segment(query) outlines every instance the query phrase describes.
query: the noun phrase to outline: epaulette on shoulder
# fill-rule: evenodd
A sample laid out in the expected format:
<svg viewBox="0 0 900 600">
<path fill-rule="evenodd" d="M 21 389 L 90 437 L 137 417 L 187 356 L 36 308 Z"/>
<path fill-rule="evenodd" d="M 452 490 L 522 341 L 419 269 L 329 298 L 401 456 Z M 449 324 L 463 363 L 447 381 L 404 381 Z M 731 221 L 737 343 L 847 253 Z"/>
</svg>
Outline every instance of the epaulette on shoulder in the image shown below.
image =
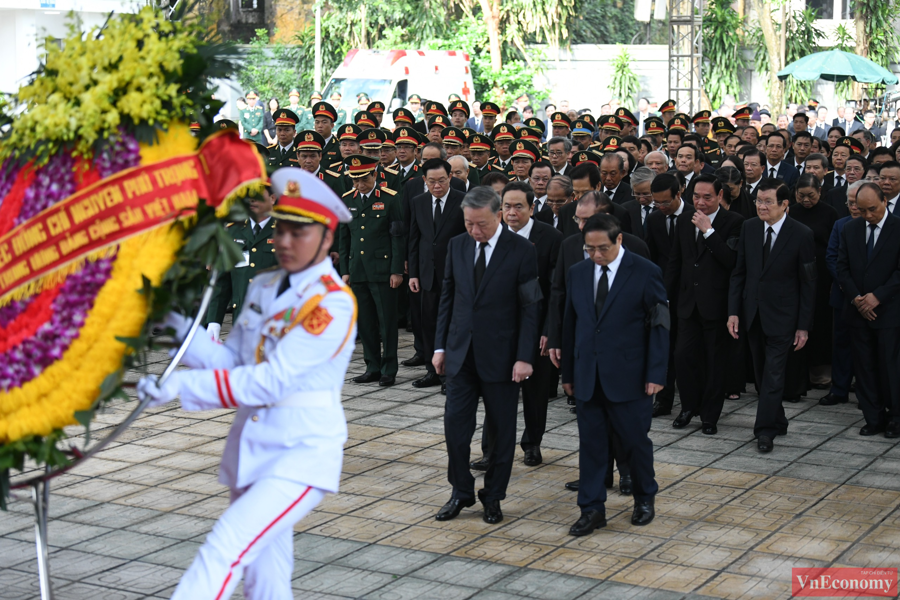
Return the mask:
<svg viewBox="0 0 900 600">
<path fill-rule="evenodd" d="M 265 148 L 270 149 L 276 147 L 276 144 L 273 144 L 268 146 Z"/>
<path fill-rule="evenodd" d="M 345 197 L 353 193 L 355 193 L 356 190 L 354 189 L 350 189 L 352 190 L 349 190 L 343 194 L 342 193 L 342 197 Z"/>
<path fill-rule="evenodd" d="M 328 165 L 332 168 L 339 166 L 344 162 L 342 161 L 338 161 L 334 163 L 333 163 L 330 165 Z"/>
<path fill-rule="evenodd" d="M 229 228 L 233 226 L 234 224 L 234 222 L 230 222 L 225 224 L 225 228 Z"/>
<path fill-rule="evenodd" d="M 399 172 L 400 171 L 394 170 L 388 167 L 384 167 L 383 170 L 388 173 L 392 175 L 397 175 Z"/>
<path fill-rule="evenodd" d="M 378 189 L 382 192 L 388 193 L 390 195 L 396 195 L 397 193 L 396 191 L 390 188 L 385 186 L 386 187 L 381 187 Z"/>
<path fill-rule="evenodd" d="M 476 168 L 477 170 L 477 165 L 476 165 L 470 161 L 468 164 L 470 168 Z"/>
<path fill-rule="evenodd" d="M 341 175 L 340 174 L 330 170 L 326 170 L 325 172 L 331 176 L 334 177 L 338 177 L 338 179 Z"/>
<path fill-rule="evenodd" d="M 826 176 L 827 175 L 835 172 L 832 170 L 830 170 L 826 172 Z"/>
<path fill-rule="evenodd" d="M 319 279 L 326 288 L 328 292 L 335 292 L 340 291 L 344 288 L 335 281 L 331 276 L 326 274 Z"/>
<path fill-rule="evenodd" d="M 257 271 L 255 276 L 259 276 L 261 274 L 272 273 L 279 270 L 281 267 L 277 265 L 273 265 L 273 266 Z"/>
</svg>

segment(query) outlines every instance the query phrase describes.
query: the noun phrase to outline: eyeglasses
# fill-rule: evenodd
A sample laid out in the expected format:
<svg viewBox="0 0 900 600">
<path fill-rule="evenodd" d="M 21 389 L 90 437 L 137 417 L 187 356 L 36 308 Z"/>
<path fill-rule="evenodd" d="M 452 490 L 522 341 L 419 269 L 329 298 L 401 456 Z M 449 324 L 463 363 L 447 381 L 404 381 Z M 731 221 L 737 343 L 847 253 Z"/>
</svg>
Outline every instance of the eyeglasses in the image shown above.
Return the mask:
<svg viewBox="0 0 900 600">
<path fill-rule="evenodd" d="M 590 255 L 598 253 L 604 254 L 609 251 L 613 247 L 609 245 L 593 247 L 593 246 L 584 245 L 583 250 Z"/>
<path fill-rule="evenodd" d="M 652 193 L 633 193 L 634 198 L 652 198 Z"/>
<path fill-rule="evenodd" d="M 553 150 L 548 153 L 550 157 L 552 157 L 557 158 L 565 156 L 566 152 L 557 150 Z"/>
<path fill-rule="evenodd" d="M 858 206 L 856 201 L 852 201 L 848 200 L 846 203 L 846 205 L 850 208 L 857 208 Z"/>
<path fill-rule="evenodd" d="M 755 199 L 755 204 L 758 206 L 772 207 L 778 204 L 780 204 L 776 201 L 764 200 Z"/>
</svg>

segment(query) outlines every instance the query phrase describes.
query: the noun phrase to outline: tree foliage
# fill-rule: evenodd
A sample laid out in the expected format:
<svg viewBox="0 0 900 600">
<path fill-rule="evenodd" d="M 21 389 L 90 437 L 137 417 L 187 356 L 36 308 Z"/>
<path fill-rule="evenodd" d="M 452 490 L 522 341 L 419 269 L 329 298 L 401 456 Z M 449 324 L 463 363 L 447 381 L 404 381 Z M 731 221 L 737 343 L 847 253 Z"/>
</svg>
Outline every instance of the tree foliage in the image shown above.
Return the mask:
<svg viewBox="0 0 900 600">
<path fill-rule="evenodd" d="M 730 0 L 711 0 L 703 15 L 703 47 L 704 59 L 702 73 L 704 87 L 713 108 L 721 105 L 725 95 L 730 94 L 739 99 L 741 93 L 740 74 L 745 67 L 741 43 L 742 18 L 731 6 Z"/>
<path fill-rule="evenodd" d="M 255 90 L 264 103 L 271 98 L 287 99 L 289 90 L 298 86 L 296 66 L 299 50 L 297 46 L 277 42 L 272 44 L 266 29 L 257 29 L 244 58 L 244 66 L 237 71 L 237 77 L 242 90 Z"/>
<path fill-rule="evenodd" d="M 575 16 L 572 21 L 570 43 L 575 44 L 629 44 L 640 28 L 639 23 L 633 19 L 634 9 L 634 0 L 577 0 L 575 4 Z"/>
<path fill-rule="evenodd" d="M 626 106 L 634 106 L 637 101 L 637 96 L 640 91 L 640 84 L 637 76 L 631 68 L 632 59 L 625 47 L 622 47 L 620 52 L 612 62 L 613 72 L 608 88 L 613 98 L 618 100 L 622 104 Z"/>
</svg>

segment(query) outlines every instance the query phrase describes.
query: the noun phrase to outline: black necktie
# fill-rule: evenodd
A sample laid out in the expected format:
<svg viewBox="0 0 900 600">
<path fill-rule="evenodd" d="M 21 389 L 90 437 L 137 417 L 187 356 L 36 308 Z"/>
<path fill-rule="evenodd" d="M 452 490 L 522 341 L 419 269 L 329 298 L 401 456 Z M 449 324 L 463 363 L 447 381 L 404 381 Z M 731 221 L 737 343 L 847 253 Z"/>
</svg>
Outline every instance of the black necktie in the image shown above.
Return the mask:
<svg viewBox="0 0 900 600">
<path fill-rule="evenodd" d="M 866 246 L 867 252 L 867 259 L 870 259 L 875 245 L 875 233 L 877 229 L 878 225 L 876 224 L 869 224 L 870 231 Z"/>
<path fill-rule="evenodd" d="M 277 296 L 279 296 L 290 288 L 290 281 L 289 279 L 290 275 L 286 274 L 281 281 L 277 292 Z"/>
<path fill-rule="evenodd" d="M 774 230 L 770 225 L 767 229 L 767 234 L 763 250 L 763 266 L 765 265 L 768 259 L 771 249 L 772 243 L 772 239 L 774 232 Z"/>
<path fill-rule="evenodd" d="M 668 234 L 670 245 L 674 243 L 676 215 L 672 215 L 668 216 L 668 220 L 669 224 Z"/>
<path fill-rule="evenodd" d="M 836 183 L 836 187 L 841 187 L 843 184 L 843 178 L 839 175 L 837 175 L 835 179 Z"/>
<path fill-rule="evenodd" d="M 486 248 L 489 244 L 487 242 L 479 243 L 479 253 L 475 264 L 474 273 L 475 290 L 477 292 L 480 286 L 481 282 L 486 270 Z"/>
<path fill-rule="evenodd" d="M 770 168 L 770 177 L 773 178 L 777 178 L 777 173 L 775 169 L 774 168 Z"/>
<path fill-rule="evenodd" d="M 536 199 L 534 205 L 533 211 L 533 215 L 536 216 L 540 211 L 540 201 Z"/>
<path fill-rule="evenodd" d="M 282 147 L 281 149 L 281 153 L 283 157 L 284 156 L 287 154 L 287 148 Z"/>
<path fill-rule="evenodd" d="M 645 234 L 647 231 L 647 218 L 649 215 L 651 210 L 651 206 L 647 205 L 643 207 L 643 229 Z"/>
<path fill-rule="evenodd" d="M 749 183 L 745 185 L 745 189 L 748 194 L 749 195 L 752 191 L 752 187 Z"/>
<path fill-rule="evenodd" d="M 436 229 L 442 214 L 441 204 L 441 200 L 437 198 L 434 199 L 435 204 L 434 215 L 434 225 L 435 229 Z"/>
<path fill-rule="evenodd" d="M 253 227 L 253 235 L 254 237 L 258 236 L 259 232 L 261 228 L 259 224 L 254 222 Z"/>
<path fill-rule="evenodd" d="M 602 266 L 602 275 L 598 281 L 595 298 L 595 316 L 599 319 L 600 315 L 601 315 L 604 304 L 609 292 L 608 273 L 609 269 L 608 266 Z"/>
</svg>

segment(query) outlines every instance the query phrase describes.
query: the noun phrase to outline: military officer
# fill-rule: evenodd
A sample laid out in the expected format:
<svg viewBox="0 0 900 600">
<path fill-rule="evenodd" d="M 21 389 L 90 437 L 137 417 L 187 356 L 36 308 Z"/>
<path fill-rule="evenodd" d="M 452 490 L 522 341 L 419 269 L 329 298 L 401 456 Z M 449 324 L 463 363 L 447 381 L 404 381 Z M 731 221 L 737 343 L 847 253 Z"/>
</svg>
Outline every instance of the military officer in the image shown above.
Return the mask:
<svg viewBox="0 0 900 600">
<path fill-rule="evenodd" d="M 382 145 L 380 160 L 381 167 L 390 167 L 391 169 L 396 171 L 398 166 L 397 159 L 397 149 L 393 139 L 393 133 L 389 130 L 385 128 L 379 129 L 385 133 L 385 139 Z"/>
<path fill-rule="evenodd" d="M 411 94 L 408 98 L 408 111 L 414 116 L 414 123 L 424 120 L 425 117 L 422 108 L 422 98 L 417 94 Z"/>
<path fill-rule="evenodd" d="M 550 119 L 553 137 L 569 137 L 572 132 L 572 120 L 567 114 L 558 111 L 551 114 L 551 119 Z"/>
<path fill-rule="evenodd" d="M 668 99 L 660 105 L 660 114 L 664 125 L 668 128 L 670 122 L 675 115 L 677 108 L 676 102 L 672 99 Z"/>
<path fill-rule="evenodd" d="M 496 103 L 490 102 L 483 102 L 481 108 L 483 119 L 483 130 L 487 136 L 492 132 L 496 124 L 497 118 L 501 111 L 500 107 Z"/>
<path fill-rule="evenodd" d="M 406 126 L 411 127 L 415 125 L 416 121 L 416 115 L 409 110 L 401 107 L 395 110 L 392 114 L 392 119 L 394 123 L 395 132 L 398 127 Z"/>
<path fill-rule="evenodd" d="M 622 125 L 622 129 L 620 133 L 620 137 L 625 137 L 630 135 L 634 135 L 638 125 L 637 119 L 630 110 L 620 106 L 615 112 L 615 115 L 619 118 Z"/>
<path fill-rule="evenodd" d="M 744 127 L 745 128 L 750 126 L 750 119 L 753 112 L 747 105 L 736 109 L 732 116 L 735 121 L 736 128 Z"/>
<path fill-rule="evenodd" d="M 218 339 L 226 312 L 231 310 L 235 319 L 240 313 L 248 287 L 258 272 L 268 269 L 277 263 L 273 241 L 275 222 L 268 216 L 276 201 L 267 188 L 247 199 L 249 218 L 241 223 L 230 223 L 226 225 L 227 230 L 234 242 L 240 246 L 243 258 L 230 272 L 223 273 L 219 278 L 206 315 L 207 329 L 214 338 Z"/>
<path fill-rule="evenodd" d="M 470 109 L 467 103 L 462 100 L 458 99 L 450 102 L 449 109 L 451 125 L 459 129 L 464 128 L 470 115 Z"/>
<path fill-rule="evenodd" d="M 399 177 L 401 190 L 410 179 L 419 175 L 419 166 L 417 158 L 417 151 L 419 143 L 419 138 L 417 132 L 410 126 L 401 126 L 396 128 L 393 134 L 393 140 L 397 150 L 397 169 Z"/>
<path fill-rule="evenodd" d="M 377 101 L 370 102 L 367 111 L 375 118 L 377 128 L 382 126 L 383 118 L 386 108 L 383 102 Z"/>
<path fill-rule="evenodd" d="M 610 136 L 621 136 L 621 133 L 624 127 L 622 120 L 618 117 L 614 115 L 606 115 L 602 117 L 602 122 L 600 125 L 599 134 L 597 140 L 602 143 Z"/>
<path fill-rule="evenodd" d="M 375 117 L 367 111 L 357 111 L 353 118 L 353 123 L 360 127 L 362 130 L 372 129 L 378 127 Z"/>
<path fill-rule="evenodd" d="M 731 124 L 730 120 L 724 117 L 716 117 L 711 120 L 712 128 L 712 132 L 721 150 L 724 151 L 726 142 L 729 137 L 735 133 L 735 127 Z"/>
<path fill-rule="evenodd" d="M 191 121 L 189 125 L 189 130 L 190 128 L 191 133 L 194 137 L 198 137 L 199 136 L 201 127 L 199 122 L 195 121 Z"/>
<path fill-rule="evenodd" d="M 445 127 L 451 126 L 448 117 L 438 114 L 433 116 L 429 117 L 426 135 L 428 139 L 428 142 L 435 142 L 440 143 L 442 142 L 441 133 Z"/>
<path fill-rule="evenodd" d="M 218 344 L 204 331 L 193 337 L 182 362 L 192 369 L 176 371 L 160 386 L 155 376 L 147 376 L 138 383 L 138 396 L 151 407 L 161 406 L 180 396 L 183 411 L 237 409 L 226 442 L 218 480 L 230 488 L 230 504 L 209 533 L 171 598 L 178 600 L 230 598 L 243 578 L 244 596 L 252 600 L 292 599 L 291 576 L 293 569 L 293 528 L 329 493 L 338 492 L 347 427 L 341 404 L 341 389 L 354 348 L 356 313 L 352 292 L 342 283 L 326 254 L 338 223 L 349 223 L 351 215 L 341 200 L 317 178 L 296 168 L 282 168 L 272 176 L 272 187 L 280 193 L 279 203 L 269 214 L 277 220 L 274 248 L 281 268 L 257 275 L 247 293 L 247 300 L 225 344 Z M 185 339 L 192 322 L 173 312 L 165 322 L 179 340 Z"/>
<path fill-rule="evenodd" d="M 335 127 L 339 127 L 348 122 L 347 111 L 340 107 L 342 95 L 339 91 L 333 91 L 330 97 L 330 101 L 336 112 Z"/>
<path fill-rule="evenodd" d="M 460 128 L 450 126 L 443 129 L 441 133 L 441 141 L 447 153 L 448 158 L 457 155 L 462 156 L 466 141 L 465 135 Z M 480 185 L 480 177 L 477 169 L 469 168 L 468 176 L 469 188 Z"/>
<path fill-rule="evenodd" d="M 358 105 L 352 109 L 349 118 L 351 122 L 357 123 L 355 118 L 358 113 L 367 110 L 370 102 L 369 96 L 365 93 L 357 93 L 357 99 Z"/>
<path fill-rule="evenodd" d="M 267 168 L 272 171 L 283 166 L 295 166 L 296 160 L 296 149 L 294 145 L 294 138 L 296 134 L 296 126 L 299 121 L 299 116 L 289 109 L 278 109 L 274 115 L 276 134 L 276 143 L 267 147 L 268 155 Z"/>
<path fill-rule="evenodd" d="M 334 108 L 328 102 L 317 102 L 313 107 L 314 127 L 315 131 L 321 135 L 325 142 L 322 157 L 322 164 L 328 166 L 336 162 L 341 160 L 339 142 L 336 135 L 333 135 L 337 114 Z"/>
<path fill-rule="evenodd" d="M 571 134 L 572 140 L 577 149 L 587 150 L 591 146 L 595 129 L 589 122 L 582 119 L 578 119 L 570 126 L 572 127 Z M 554 130 L 556 130 L 557 126 L 554 126 Z"/>
<path fill-rule="evenodd" d="M 527 183 L 532 165 L 542 156 L 537 147 L 533 142 L 521 139 L 518 139 L 511 144 L 511 160 L 514 171 L 514 179 Z"/>
<path fill-rule="evenodd" d="M 477 133 L 469 136 L 469 150 L 471 158 L 470 171 L 474 170 L 478 172 L 479 181 L 485 176 L 492 171 L 492 166 L 490 160 L 490 154 L 494 147 L 492 140 L 486 135 Z"/>
<path fill-rule="evenodd" d="M 352 124 L 345 124 L 340 127 L 337 134 L 339 142 L 339 147 L 341 156 L 341 160 L 327 165 L 331 168 L 339 171 L 343 171 L 345 165 L 344 160 L 351 155 L 359 153 L 359 144 L 357 139 L 362 130 L 359 126 Z"/>
<path fill-rule="evenodd" d="M 298 125 L 304 118 L 304 114 L 309 111 L 309 109 L 300 105 L 299 103 L 300 93 L 298 89 L 291 89 L 289 93 L 289 106 L 287 108 L 293 111 L 299 118 Z"/>
<path fill-rule="evenodd" d="M 491 136 L 497 156 L 493 161 L 493 170 L 503 173 L 511 179 L 515 176 L 511 158 L 510 144 L 518 138 L 518 131 L 514 126 L 504 123 L 495 126 L 491 132 Z"/>
<path fill-rule="evenodd" d="M 380 164 L 383 147 L 387 137 L 384 131 L 377 129 L 370 129 L 360 133 L 357 137 L 357 141 L 360 149 L 360 154 L 374 159 L 378 162 L 375 169 L 376 186 L 381 187 L 388 187 L 396 192 L 400 192 L 399 172 L 393 168 L 386 168 Z M 353 188 L 352 183 L 345 181 L 345 191 Z M 345 174 L 349 176 L 345 169 Z"/>
<path fill-rule="evenodd" d="M 704 138 L 708 137 L 711 129 L 711 111 L 707 110 L 701 110 L 692 117 L 692 121 L 695 133 Z"/>
<path fill-rule="evenodd" d="M 264 108 L 257 104 L 258 96 L 256 92 L 251 90 L 245 96 L 247 102 L 247 106 L 240 114 L 240 122 L 244 133 L 243 137 L 258 143 L 262 143 L 263 141 Z"/>
<path fill-rule="evenodd" d="M 662 147 L 662 136 L 665 132 L 665 126 L 661 118 L 652 116 L 644 120 L 645 136 L 650 137 L 654 152 Z"/>
<path fill-rule="evenodd" d="M 302 113 L 297 111 L 297 113 L 300 118 L 297 128 L 301 130 L 307 130 L 314 129 L 315 121 L 313 113 L 313 106 L 322 100 L 322 94 L 315 90 L 310 96 L 309 109 L 304 109 Z"/>
<path fill-rule="evenodd" d="M 310 173 L 325 183 L 339 196 L 345 190 L 341 184 L 341 177 L 340 173 L 332 170 L 321 164 L 325 143 L 323 138 L 316 131 L 303 130 L 295 137 L 296 155 L 296 163 L 301 169 Z"/>
<path fill-rule="evenodd" d="M 341 271 L 344 283 L 349 282 L 357 301 L 359 316 L 359 333 L 363 348 L 366 372 L 352 380 L 357 383 L 377 382 L 382 386 L 394 385 L 398 368 L 397 289 L 403 282 L 404 262 L 403 225 L 399 197 L 391 188 L 377 186 L 375 170 L 378 163 L 376 158 L 360 155 L 353 155 L 345 159 L 346 170 L 355 187 L 344 193 L 343 199 L 354 219 L 341 225 L 340 246 Z"/>
</svg>

